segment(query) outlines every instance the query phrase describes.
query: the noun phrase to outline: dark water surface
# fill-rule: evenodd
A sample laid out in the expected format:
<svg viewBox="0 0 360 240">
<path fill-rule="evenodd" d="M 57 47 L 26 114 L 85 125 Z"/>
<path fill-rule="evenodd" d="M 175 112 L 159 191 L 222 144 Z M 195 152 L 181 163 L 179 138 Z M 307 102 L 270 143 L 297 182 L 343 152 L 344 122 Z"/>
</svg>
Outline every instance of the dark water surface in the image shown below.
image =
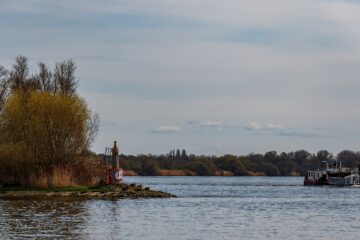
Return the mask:
<svg viewBox="0 0 360 240">
<path fill-rule="evenodd" d="M 303 178 L 297 177 L 128 177 L 126 181 L 144 184 L 154 189 L 161 190 L 176 194 L 179 198 L 167 199 L 154 199 L 122 200 L 112 201 L 108 200 L 62 201 L 0 200 L 0 239 L 160 239 L 288 239 L 358 239 L 360 235 L 360 188 L 314 187 L 302 187 Z"/>
</svg>

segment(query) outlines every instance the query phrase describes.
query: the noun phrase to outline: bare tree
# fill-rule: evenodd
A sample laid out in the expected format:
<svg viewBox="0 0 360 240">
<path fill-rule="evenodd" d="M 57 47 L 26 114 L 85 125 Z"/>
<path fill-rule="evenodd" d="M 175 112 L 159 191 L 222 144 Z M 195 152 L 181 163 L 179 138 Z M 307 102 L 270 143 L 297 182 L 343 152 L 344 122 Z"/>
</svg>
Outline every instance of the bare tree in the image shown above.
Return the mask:
<svg viewBox="0 0 360 240">
<path fill-rule="evenodd" d="M 8 72 L 4 67 L 0 65 L 0 112 L 1 114 L 2 109 L 5 104 L 9 94 L 9 87 Z"/>
<path fill-rule="evenodd" d="M 12 90 L 17 90 L 21 89 L 22 90 L 26 90 L 26 83 L 28 79 L 29 72 L 28 61 L 26 57 L 22 56 L 18 56 L 17 58 L 16 56 L 15 64 L 13 65 L 13 69 L 10 73 L 10 78 L 9 78 Z"/>
<path fill-rule="evenodd" d="M 56 87 L 53 81 L 53 75 L 52 73 L 44 63 L 40 62 L 38 65 L 39 69 L 39 72 L 36 77 L 37 81 L 38 89 L 42 92 L 56 92 Z"/>
<path fill-rule="evenodd" d="M 58 91 L 63 94 L 68 95 L 72 95 L 76 92 L 77 82 L 74 75 L 76 68 L 75 64 L 72 60 L 68 60 L 60 63 L 57 63 L 55 67 L 54 75 L 54 79 L 55 85 L 59 87 Z"/>
<path fill-rule="evenodd" d="M 83 151 L 87 151 L 88 150 L 95 139 L 99 130 L 100 121 L 100 117 L 99 114 L 95 113 L 95 114 L 91 116 L 92 117 L 88 119 L 86 126 L 86 140 Z"/>
<path fill-rule="evenodd" d="M 40 71 L 36 74 L 30 76 L 29 72 L 28 61 L 26 57 L 22 56 L 18 56 L 15 61 L 12 70 L 10 71 L 9 82 L 11 90 L 34 91 L 47 92 L 60 93 L 66 95 L 71 96 L 75 94 L 77 85 L 77 81 L 75 77 L 75 72 L 76 68 L 75 64 L 73 60 L 69 60 L 58 63 L 56 63 L 54 71 L 49 70 L 45 63 L 40 62 L 38 65 Z"/>
</svg>

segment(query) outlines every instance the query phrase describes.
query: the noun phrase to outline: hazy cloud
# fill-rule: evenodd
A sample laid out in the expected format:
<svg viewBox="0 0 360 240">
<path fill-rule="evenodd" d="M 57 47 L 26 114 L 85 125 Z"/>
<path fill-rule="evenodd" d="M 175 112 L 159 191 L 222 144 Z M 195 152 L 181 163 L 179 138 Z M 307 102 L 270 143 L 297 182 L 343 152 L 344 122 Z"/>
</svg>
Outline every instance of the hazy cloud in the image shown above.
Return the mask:
<svg viewBox="0 0 360 240">
<path fill-rule="evenodd" d="M 278 124 L 269 123 L 262 126 L 262 125 L 256 122 L 252 122 L 245 126 L 246 131 L 247 130 L 266 134 L 270 134 L 287 137 L 304 137 L 308 138 L 315 137 L 324 137 L 328 135 L 322 133 L 318 131 L 305 129 L 293 129 L 285 127 L 284 125 Z"/>
<path fill-rule="evenodd" d="M 248 130 L 256 130 L 261 129 L 261 127 L 259 123 L 255 122 L 252 122 L 248 124 L 245 128 Z"/>
<path fill-rule="evenodd" d="M 223 149 L 223 146 L 220 144 L 215 144 L 214 147 L 215 149 L 219 150 Z"/>
<path fill-rule="evenodd" d="M 319 133 L 319 132 L 308 130 L 297 131 L 295 130 L 282 130 L 284 131 L 279 131 L 278 134 L 279 136 L 292 137 L 302 137 L 306 138 L 321 137 L 327 137 L 327 135 Z"/>
<path fill-rule="evenodd" d="M 257 122 L 251 122 L 245 126 L 245 129 L 250 130 L 283 130 L 287 129 L 286 127 L 280 124 L 276 124 L 270 123 L 263 125 Z"/>
<path fill-rule="evenodd" d="M 177 126 L 161 126 L 159 127 L 154 130 L 152 130 L 152 133 L 159 134 L 175 134 L 184 133 L 183 129 Z"/>
<path fill-rule="evenodd" d="M 201 128 L 205 128 L 221 130 L 226 126 L 221 122 L 217 121 L 202 121 L 204 122 L 198 121 L 190 121 L 186 123 L 194 127 Z"/>
<path fill-rule="evenodd" d="M 271 123 L 267 124 L 265 128 L 268 129 L 286 129 L 286 127 L 280 124 L 274 124 Z"/>
</svg>

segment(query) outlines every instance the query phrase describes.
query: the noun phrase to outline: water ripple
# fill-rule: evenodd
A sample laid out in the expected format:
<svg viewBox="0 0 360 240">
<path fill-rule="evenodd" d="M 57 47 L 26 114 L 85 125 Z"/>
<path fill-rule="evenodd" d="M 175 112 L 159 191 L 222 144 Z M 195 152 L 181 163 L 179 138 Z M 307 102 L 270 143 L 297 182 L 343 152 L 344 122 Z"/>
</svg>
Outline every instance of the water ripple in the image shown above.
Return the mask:
<svg viewBox="0 0 360 240">
<path fill-rule="evenodd" d="M 271 177 L 131 177 L 126 181 L 140 183 L 155 189 L 166 191 L 177 194 L 179 198 L 165 199 L 109 200 L 63 201 L 0 200 L 0 239 L 150 239 L 266 239 L 357 239 L 360 232 L 360 214 L 357 213 L 360 196 L 360 190 L 355 188 L 311 187 L 302 187 L 302 178 L 298 177 L 283 178 Z"/>
</svg>

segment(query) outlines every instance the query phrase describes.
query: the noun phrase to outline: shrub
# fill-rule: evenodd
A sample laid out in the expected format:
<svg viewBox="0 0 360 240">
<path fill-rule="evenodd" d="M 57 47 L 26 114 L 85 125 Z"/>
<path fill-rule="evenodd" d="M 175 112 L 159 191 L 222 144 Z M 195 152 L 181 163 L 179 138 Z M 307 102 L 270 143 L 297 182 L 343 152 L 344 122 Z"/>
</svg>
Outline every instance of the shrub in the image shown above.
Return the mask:
<svg viewBox="0 0 360 240">
<path fill-rule="evenodd" d="M 40 64 L 40 74 L 35 76 L 28 76 L 27 58 L 23 57 L 18 57 L 12 71 L 7 75 L 0 76 L 1 83 L 7 83 L 6 85 L 2 84 L 0 90 L 7 86 L 11 95 L 7 94 L 1 99 L 0 120 L 0 183 L 35 186 L 64 186 L 88 183 L 94 182 L 95 176 L 103 175 L 105 171 L 91 155 L 84 156 L 95 136 L 98 129 L 99 120 L 97 115 L 91 116 L 91 112 L 84 100 L 75 93 L 76 82 L 74 76 L 75 64 L 71 61 L 56 64 L 55 72 L 51 74 L 44 64 Z"/>
</svg>

